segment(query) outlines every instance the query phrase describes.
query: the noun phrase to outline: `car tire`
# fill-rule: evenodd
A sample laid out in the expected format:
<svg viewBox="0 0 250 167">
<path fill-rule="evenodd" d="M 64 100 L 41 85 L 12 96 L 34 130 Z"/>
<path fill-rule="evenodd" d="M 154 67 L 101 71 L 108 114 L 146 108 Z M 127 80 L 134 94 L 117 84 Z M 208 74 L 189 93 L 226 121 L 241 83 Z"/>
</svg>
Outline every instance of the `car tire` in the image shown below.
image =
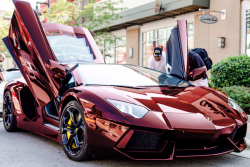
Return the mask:
<svg viewBox="0 0 250 167">
<path fill-rule="evenodd" d="M 84 161 L 88 160 L 92 157 L 90 151 L 90 149 L 87 143 L 87 138 L 86 125 L 82 108 L 76 100 L 74 100 L 67 103 L 62 112 L 60 119 L 60 130 L 61 144 L 66 155 L 71 159 L 75 161 Z"/>
<path fill-rule="evenodd" d="M 3 108 L 3 112 L 2 114 L 4 127 L 7 132 L 13 132 L 17 130 L 16 123 L 16 118 L 14 113 L 12 97 L 10 92 L 8 90 L 4 95 Z"/>
</svg>

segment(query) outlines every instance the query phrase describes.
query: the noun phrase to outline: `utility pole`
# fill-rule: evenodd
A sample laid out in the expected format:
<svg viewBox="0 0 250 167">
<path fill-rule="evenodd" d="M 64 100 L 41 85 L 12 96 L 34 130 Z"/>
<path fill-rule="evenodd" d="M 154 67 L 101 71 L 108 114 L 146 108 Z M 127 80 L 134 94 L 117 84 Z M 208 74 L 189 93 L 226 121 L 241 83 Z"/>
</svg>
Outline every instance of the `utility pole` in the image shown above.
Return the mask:
<svg viewBox="0 0 250 167">
<path fill-rule="evenodd" d="M 50 14 L 50 0 L 48 0 L 48 3 L 40 2 L 36 2 L 36 11 L 38 15 L 42 15 L 43 14 L 39 11 L 38 7 L 38 4 L 44 4 L 48 6 L 48 14 Z M 50 23 L 50 19 L 48 19 L 49 24 Z"/>
</svg>

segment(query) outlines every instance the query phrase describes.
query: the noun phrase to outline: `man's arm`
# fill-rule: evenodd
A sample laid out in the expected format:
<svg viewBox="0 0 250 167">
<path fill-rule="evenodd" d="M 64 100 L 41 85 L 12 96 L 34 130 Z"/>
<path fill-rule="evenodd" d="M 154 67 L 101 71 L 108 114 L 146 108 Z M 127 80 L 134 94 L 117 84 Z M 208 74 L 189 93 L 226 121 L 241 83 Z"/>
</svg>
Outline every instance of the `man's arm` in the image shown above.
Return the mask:
<svg viewBox="0 0 250 167">
<path fill-rule="evenodd" d="M 194 59 L 196 66 L 196 68 L 200 68 L 205 66 L 205 64 L 201 57 L 196 53 L 195 56 L 195 61 Z"/>
<path fill-rule="evenodd" d="M 2 72 L 1 70 L 0 72 L 0 76 L 4 83 L 5 82 L 6 84 L 6 81 Z"/>
<path fill-rule="evenodd" d="M 194 64 L 195 69 L 198 68 L 199 68 L 205 67 L 206 68 L 205 64 L 202 59 L 199 55 L 195 53 L 194 56 L 194 58 L 192 60 Z M 200 81 L 204 78 L 202 78 L 194 81 L 191 81 L 189 82 L 196 86 L 198 86 Z M 192 71 L 189 72 L 192 73 Z"/>
<path fill-rule="evenodd" d="M 169 74 L 171 70 L 170 67 L 171 66 L 167 64 L 166 55 L 165 51 L 164 53 L 163 51 L 162 56 L 163 60 L 165 69 L 165 73 Z"/>
</svg>

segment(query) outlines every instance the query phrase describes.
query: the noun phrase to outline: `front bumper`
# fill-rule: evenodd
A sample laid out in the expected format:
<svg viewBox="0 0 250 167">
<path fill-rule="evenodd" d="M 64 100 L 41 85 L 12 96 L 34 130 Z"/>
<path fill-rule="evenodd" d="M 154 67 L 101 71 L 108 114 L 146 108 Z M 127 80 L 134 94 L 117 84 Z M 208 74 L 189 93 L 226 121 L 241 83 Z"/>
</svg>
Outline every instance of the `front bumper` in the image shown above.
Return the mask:
<svg viewBox="0 0 250 167">
<path fill-rule="evenodd" d="M 130 129 L 118 143 L 114 148 L 114 149 L 133 160 L 171 160 L 175 158 L 198 157 L 203 157 L 216 156 L 226 154 L 232 152 L 240 152 L 244 150 L 247 146 L 244 138 L 246 134 L 246 130 L 247 124 L 240 127 L 235 129 L 232 133 L 228 134 L 223 134 L 221 130 L 211 131 L 192 130 L 176 129 L 172 131 L 160 132 Z"/>
<path fill-rule="evenodd" d="M 142 127 L 132 125 L 116 123 L 111 121 L 97 118 L 91 120 L 85 117 L 85 120 L 88 126 L 87 132 L 88 134 L 88 143 L 91 149 L 91 153 L 98 157 L 102 157 L 125 158 L 135 160 L 173 160 L 174 158 L 197 157 L 205 157 L 223 155 L 232 152 L 242 152 L 247 146 L 244 139 L 246 133 L 247 127 L 246 123 L 239 127 L 236 127 L 235 125 L 221 129 L 213 130 L 178 129 L 169 130 L 163 129 L 158 129 Z"/>
</svg>

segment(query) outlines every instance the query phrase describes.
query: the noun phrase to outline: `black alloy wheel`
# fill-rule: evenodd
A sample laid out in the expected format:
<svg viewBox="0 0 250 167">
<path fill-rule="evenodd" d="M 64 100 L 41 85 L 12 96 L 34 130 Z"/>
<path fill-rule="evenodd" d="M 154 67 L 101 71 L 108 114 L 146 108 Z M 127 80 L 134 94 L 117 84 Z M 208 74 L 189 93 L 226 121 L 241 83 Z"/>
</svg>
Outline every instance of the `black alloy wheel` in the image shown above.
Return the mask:
<svg viewBox="0 0 250 167">
<path fill-rule="evenodd" d="M 61 115 L 60 124 L 61 143 L 63 148 L 66 155 L 73 160 L 77 161 L 81 161 L 90 159 L 91 157 L 90 151 L 88 146 L 87 144 L 85 127 L 86 127 L 83 114 L 83 111 L 77 101 L 73 100 L 75 101 L 70 101 L 65 107 Z"/>
<path fill-rule="evenodd" d="M 13 105 L 11 95 L 9 91 L 8 91 L 4 94 L 3 111 L 3 123 L 6 131 L 11 132 L 16 131 L 17 127 L 16 129 L 16 123 L 15 116 L 13 110 Z"/>
</svg>

